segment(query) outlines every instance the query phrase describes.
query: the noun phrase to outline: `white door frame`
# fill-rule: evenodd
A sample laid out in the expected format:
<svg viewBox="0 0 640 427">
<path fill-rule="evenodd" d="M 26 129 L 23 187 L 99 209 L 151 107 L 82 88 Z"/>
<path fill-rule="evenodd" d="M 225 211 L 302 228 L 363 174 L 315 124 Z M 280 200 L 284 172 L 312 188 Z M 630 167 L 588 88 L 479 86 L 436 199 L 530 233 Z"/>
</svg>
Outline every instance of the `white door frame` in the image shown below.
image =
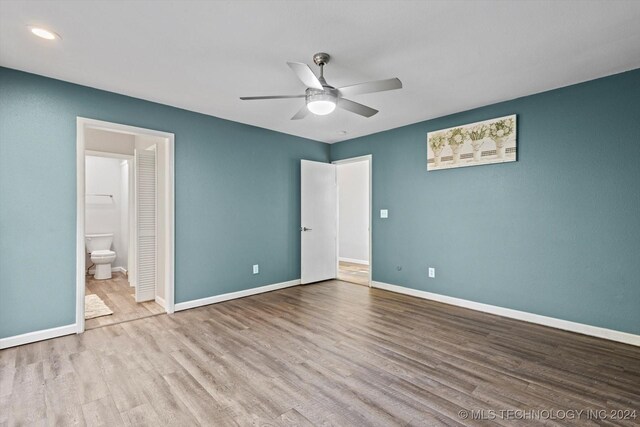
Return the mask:
<svg viewBox="0 0 640 427">
<path fill-rule="evenodd" d="M 76 171 L 77 177 L 77 205 L 76 248 L 76 321 L 77 333 L 84 333 L 85 326 L 84 311 L 85 289 L 85 138 L 85 129 L 98 129 L 121 133 L 165 138 L 167 146 L 167 158 L 165 164 L 161 165 L 166 171 L 166 186 L 167 194 L 165 206 L 167 220 L 165 224 L 166 246 L 164 265 L 165 273 L 165 309 L 167 313 L 173 313 L 175 305 L 174 273 L 175 267 L 175 242 L 174 233 L 175 227 L 174 182 L 174 149 L 175 137 L 173 133 L 169 133 L 81 117 L 77 117 Z"/>
<path fill-rule="evenodd" d="M 373 268 L 372 248 L 373 244 L 372 239 L 372 229 L 373 225 L 372 220 L 372 211 L 373 213 L 372 204 L 372 155 L 366 155 L 334 161 L 331 164 L 340 165 L 367 161 L 369 166 L 369 234 L 368 232 L 369 240 L 369 287 L 372 287 L 372 272 Z M 339 235 L 340 231 L 339 226 L 337 227 L 338 233 L 336 241 L 338 257 L 336 261 L 338 264 L 337 268 L 339 268 Z M 339 209 L 337 221 L 339 225 Z M 340 190 L 338 185 L 338 194 Z"/>
</svg>

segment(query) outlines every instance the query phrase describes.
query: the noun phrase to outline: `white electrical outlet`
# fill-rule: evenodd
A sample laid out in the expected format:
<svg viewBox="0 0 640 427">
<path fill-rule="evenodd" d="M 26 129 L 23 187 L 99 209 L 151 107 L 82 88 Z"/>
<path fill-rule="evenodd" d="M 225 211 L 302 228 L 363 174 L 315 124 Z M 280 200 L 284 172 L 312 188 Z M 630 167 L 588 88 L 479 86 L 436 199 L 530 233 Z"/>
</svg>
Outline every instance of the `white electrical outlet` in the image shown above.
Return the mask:
<svg viewBox="0 0 640 427">
<path fill-rule="evenodd" d="M 435 278 L 435 268 L 430 268 L 432 267 L 428 268 L 428 274 L 429 278 Z"/>
<path fill-rule="evenodd" d="M 253 265 L 253 274 L 259 274 L 259 265 L 257 264 L 255 265 Z"/>
<path fill-rule="evenodd" d="M 380 218 L 388 218 L 388 210 L 386 209 L 381 209 L 380 212 Z"/>
</svg>

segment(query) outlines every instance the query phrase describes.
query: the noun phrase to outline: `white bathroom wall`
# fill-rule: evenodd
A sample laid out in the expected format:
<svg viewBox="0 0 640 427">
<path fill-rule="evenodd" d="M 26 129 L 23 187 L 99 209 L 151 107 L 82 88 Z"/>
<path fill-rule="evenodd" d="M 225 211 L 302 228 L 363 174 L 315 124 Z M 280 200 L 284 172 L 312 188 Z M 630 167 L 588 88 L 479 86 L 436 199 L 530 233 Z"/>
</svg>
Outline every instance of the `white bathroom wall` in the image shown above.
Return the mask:
<svg viewBox="0 0 640 427">
<path fill-rule="evenodd" d="M 339 234 L 338 255 L 340 260 L 365 264 L 369 264 L 369 161 L 341 164 L 337 166 L 337 173 L 339 197 Z"/>
<path fill-rule="evenodd" d="M 89 156 L 85 156 L 85 190 L 87 195 L 85 199 L 85 234 L 106 233 L 114 233 L 114 242 L 111 249 L 115 251 L 117 256 L 112 266 L 127 269 L 128 233 L 124 233 L 122 227 L 123 218 L 127 218 L 128 196 L 128 187 L 122 184 L 122 159 Z M 114 198 L 99 196 L 91 196 L 91 194 L 112 194 Z"/>
</svg>

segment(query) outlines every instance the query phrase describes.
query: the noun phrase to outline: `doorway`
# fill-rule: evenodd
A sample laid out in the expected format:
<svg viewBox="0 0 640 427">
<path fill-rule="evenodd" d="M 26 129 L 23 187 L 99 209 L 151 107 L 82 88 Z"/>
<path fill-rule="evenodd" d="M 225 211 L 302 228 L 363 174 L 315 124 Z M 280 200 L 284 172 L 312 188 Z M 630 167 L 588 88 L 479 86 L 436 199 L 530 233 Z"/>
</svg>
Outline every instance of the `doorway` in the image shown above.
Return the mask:
<svg viewBox="0 0 640 427">
<path fill-rule="evenodd" d="M 174 181 L 173 176 L 174 154 L 174 134 L 77 117 L 77 300 L 76 321 L 78 334 L 88 329 L 174 311 Z"/>
<path fill-rule="evenodd" d="M 371 229 L 372 207 L 372 154 L 328 163 L 305 160 L 301 160 L 301 214 L 300 221 L 301 243 L 301 284 L 307 284 L 326 280 L 337 279 L 370 287 L 372 278 L 372 237 Z M 353 164 L 357 164 L 355 177 L 351 178 L 348 173 L 342 175 L 347 178 L 343 185 L 342 196 L 351 198 L 341 203 L 347 207 L 346 212 L 354 216 L 353 220 L 342 215 L 343 224 L 339 226 L 341 220 L 340 209 L 340 192 L 338 182 L 338 168 Z M 341 240 L 356 242 L 359 252 L 348 251 L 348 244 L 341 252 L 339 245 Z M 359 209 L 354 213 L 349 206 L 356 198 Z M 350 187 L 354 187 L 355 194 L 350 194 Z M 354 241 L 353 235 L 357 236 Z"/>
<path fill-rule="evenodd" d="M 371 279 L 371 163 L 371 155 L 332 162 L 336 165 L 337 173 L 338 201 L 338 228 L 337 247 L 338 259 L 337 278 L 342 281 L 370 287 Z"/>
</svg>

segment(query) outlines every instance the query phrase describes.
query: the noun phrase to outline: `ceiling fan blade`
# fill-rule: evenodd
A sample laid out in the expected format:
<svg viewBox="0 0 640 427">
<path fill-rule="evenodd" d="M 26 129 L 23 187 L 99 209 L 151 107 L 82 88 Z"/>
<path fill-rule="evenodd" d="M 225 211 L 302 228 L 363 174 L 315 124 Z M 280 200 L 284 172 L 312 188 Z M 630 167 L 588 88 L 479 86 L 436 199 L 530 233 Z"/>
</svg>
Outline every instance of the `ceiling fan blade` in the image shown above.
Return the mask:
<svg viewBox="0 0 640 427">
<path fill-rule="evenodd" d="M 337 106 L 348 111 L 355 113 L 368 118 L 378 113 L 378 110 L 369 107 L 362 104 L 357 103 L 344 98 L 339 98 Z"/>
<path fill-rule="evenodd" d="M 308 115 L 309 111 L 307 108 L 306 104 L 290 119 L 293 120 L 297 120 L 302 119 Z"/>
<path fill-rule="evenodd" d="M 280 96 L 267 96 L 245 97 L 240 97 L 241 100 L 259 100 L 280 99 L 302 98 L 306 97 L 304 95 L 284 95 Z"/>
<path fill-rule="evenodd" d="M 308 87 L 318 89 L 322 91 L 323 87 L 322 85 L 316 76 L 307 64 L 302 63 L 290 62 L 286 62 L 289 66 L 303 83 Z"/>
<path fill-rule="evenodd" d="M 378 92 L 398 89 L 402 88 L 402 82 L 397 78 L 393 78 L 391 79 L 381 80 L 357 84 L 340 88 L 338 89 L 343 96 L 350 96 L 368 93 Z"/>
</svg>

